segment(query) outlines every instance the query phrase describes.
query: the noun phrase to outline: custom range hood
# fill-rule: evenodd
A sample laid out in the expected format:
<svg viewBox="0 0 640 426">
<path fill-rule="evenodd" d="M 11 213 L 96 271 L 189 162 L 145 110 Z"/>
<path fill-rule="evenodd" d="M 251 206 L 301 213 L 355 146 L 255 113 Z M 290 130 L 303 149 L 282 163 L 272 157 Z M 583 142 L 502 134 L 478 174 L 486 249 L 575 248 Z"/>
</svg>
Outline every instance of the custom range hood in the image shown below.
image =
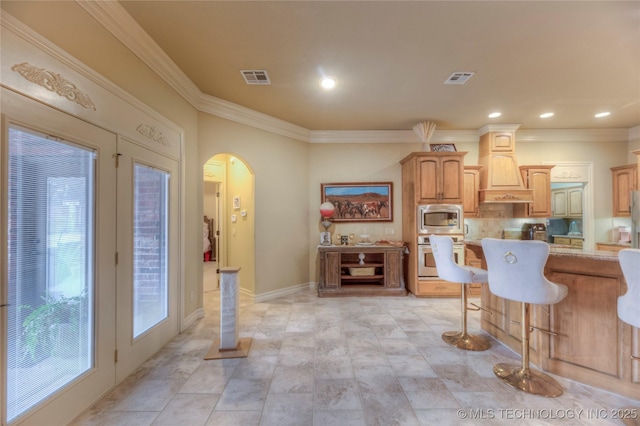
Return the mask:
<svg viewBox="0 0 640 426">
<path fill-rule="evenodd" d="M 515 132 L 520 125 L 506 125 L 488 125 L 480 129 L 479 155 L 478 164 L 482 166 L 480 171 L 479 194 L 479 203 L 533 203 L 533 190 L 525 188 L 515 154 Z"/>
</svg>

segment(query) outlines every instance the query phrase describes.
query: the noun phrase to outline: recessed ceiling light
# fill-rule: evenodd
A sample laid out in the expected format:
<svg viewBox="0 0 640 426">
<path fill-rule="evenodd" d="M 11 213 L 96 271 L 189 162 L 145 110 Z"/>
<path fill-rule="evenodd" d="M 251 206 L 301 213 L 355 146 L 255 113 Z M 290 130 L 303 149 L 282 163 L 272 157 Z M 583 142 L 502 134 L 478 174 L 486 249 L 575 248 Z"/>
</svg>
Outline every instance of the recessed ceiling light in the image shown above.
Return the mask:
<svg viewBox="0 0 640 426">
<path fill-rule="evenodd" d="M 610 112 L 602 112 L 595 114 L 596 119 L 597 118 L 600 118 L 605 117 L 610 115 Z"/>
<path fill-rule="evenodd" d="M 326 90 L 330 90 L 334 88 L 337 84 L 337 80 L 333 77 L 323 77 L 320 82 L 322 88 Z"/>
<path fill-rule="evenodd" d="M 544 113 L 539 116 L 541 118 L 548 118 L 554 116 L 554 113 L 552 112 L 546 112 L 548 113 Z"/>
<path fill-rule="evenodd" d="M 501 113 L 499 112 L 493 112 L 488 115 L 489 118 L 496 118 L 501 116 Z"/>
</svg>

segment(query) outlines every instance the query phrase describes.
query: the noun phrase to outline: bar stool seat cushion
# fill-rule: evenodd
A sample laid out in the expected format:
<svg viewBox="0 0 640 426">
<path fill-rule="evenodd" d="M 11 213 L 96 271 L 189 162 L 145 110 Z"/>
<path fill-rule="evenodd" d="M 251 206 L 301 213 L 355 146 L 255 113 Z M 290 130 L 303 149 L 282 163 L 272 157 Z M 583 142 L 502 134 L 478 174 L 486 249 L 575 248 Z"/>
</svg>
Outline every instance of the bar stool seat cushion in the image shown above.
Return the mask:
<svg viewBox="0 0 640 426">
<path fill-rule="evenodd" d="M 533 240 L 522 241 L 516 240 L 505 240 L 486 238 L 481 243 L 487 260 L 490 277 L 489 286 L 491 293 L 503 298 L 533 304 L 554 304 L 559 302 L 567 296 L 568 292 L 567 286 L 549 281 L 543 274 L 544 269 L 549 253 L 549 245 L 543 241 Z M 487 240 L 494 243 L 484 244 Z"/>
<path fill-rule="evenodd" d="M 640 328 L 640 249 L 624 249 L 619 252 L 619 262 L 627 284 L 627 292 L 618 298 L 617 311 L 618 309 L 618 317 L 623 321 L 635 327 Z"/>
</svg>

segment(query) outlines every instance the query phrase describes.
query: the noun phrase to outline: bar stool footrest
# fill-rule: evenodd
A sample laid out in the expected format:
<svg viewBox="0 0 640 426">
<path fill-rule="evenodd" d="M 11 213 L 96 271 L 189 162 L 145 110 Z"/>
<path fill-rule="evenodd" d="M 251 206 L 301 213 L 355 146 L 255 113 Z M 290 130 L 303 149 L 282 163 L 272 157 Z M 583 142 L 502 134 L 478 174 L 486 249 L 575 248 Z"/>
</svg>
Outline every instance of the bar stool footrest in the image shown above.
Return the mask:
<svg viewBox="0 0 640 426">
<path fill-rule="evenodd" d="M 442 334 L 442 339 L 448 344 L 463 350 L 478 351 L 485 351 L 491 347 L 490 341 L 485 337 L 473 335 L 466 333 L 454 331 L 449 331 Z"/>
<path fill-rule="evenodd" d="M 510 386 L 528 393 L 546 397 L 557 397 L 563 394 L 563 388 L 550 376 L 541 372 L 523 368 L 521 365 L 501 363 L 494 366 L 494 372 L 497 377 Z"/>
</svg>

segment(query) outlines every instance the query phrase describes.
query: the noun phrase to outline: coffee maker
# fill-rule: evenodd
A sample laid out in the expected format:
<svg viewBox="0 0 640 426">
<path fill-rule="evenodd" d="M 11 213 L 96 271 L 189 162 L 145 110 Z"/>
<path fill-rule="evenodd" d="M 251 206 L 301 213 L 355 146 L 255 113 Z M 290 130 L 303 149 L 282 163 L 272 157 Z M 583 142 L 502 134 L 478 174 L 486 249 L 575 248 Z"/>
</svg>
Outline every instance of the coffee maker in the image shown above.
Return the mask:
<svg viewBox="0 0 640 426">
<path fill-rule="evenodd" d="M 545 224 L 541 223 L 537 223 L 533 224 L 530 224 L 528 231 L 527 236 L 529 240 L 536 240 L 547 241 L 547 235 L 546 228 Z"/>
</svg>

